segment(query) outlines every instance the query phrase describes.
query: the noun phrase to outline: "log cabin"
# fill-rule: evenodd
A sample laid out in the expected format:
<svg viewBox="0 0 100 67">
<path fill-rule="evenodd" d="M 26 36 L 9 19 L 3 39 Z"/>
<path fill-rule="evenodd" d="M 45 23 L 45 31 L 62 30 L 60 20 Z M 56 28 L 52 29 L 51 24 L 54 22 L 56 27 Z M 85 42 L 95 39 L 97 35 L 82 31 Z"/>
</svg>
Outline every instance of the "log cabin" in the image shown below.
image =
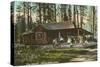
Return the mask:
<svg viewBox="0 0 100 67">
<path fill-rule="evenodd" d="M 80 36 L 87 35 L 91 35 L 91 32 L 88 31 L 84 29 L 80 28 L 75 28 L 74 25 L 68 22 L 65 23 L 65 22 L 62 23 L 50 23 L 40 24 L 36 26 L 33 30 L 26 32 L 23 33 L 21 39 L 21 43 L 26 44 L 32 45 L 36 44 L 34 45 L 38 44 L 39 45 L 44 44 L 48 44 L 52 43 L 53 39 L 58 38 L 59 38 L 59 36 L 63 37 L 65 41 L 66 40 L 67 40 L 68 37 L 74 37 L 75 40 L 75 37 Z"/>
</svg>

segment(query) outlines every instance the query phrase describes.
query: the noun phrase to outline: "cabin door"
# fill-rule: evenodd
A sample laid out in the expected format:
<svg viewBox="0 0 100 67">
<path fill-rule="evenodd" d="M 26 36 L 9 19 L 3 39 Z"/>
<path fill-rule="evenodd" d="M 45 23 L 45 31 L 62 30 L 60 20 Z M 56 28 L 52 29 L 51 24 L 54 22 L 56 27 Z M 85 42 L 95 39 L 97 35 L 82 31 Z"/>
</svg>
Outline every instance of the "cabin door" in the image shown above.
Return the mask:
<svg viewBox="0 0 100 67">
<path fill-rule="evenodd" d="M 35 39 L 37 44 L 46 44 L 47 43 L 47 39 L 46 32 L 36 32 L 35 35 Z"/>
</svg>

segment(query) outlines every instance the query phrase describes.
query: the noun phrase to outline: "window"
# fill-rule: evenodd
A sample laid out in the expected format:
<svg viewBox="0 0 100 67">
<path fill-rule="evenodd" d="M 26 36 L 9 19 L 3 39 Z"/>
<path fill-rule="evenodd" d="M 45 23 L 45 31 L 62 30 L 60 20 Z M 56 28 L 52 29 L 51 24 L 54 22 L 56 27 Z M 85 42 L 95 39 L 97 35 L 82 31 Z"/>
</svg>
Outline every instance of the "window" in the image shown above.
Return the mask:
<svg viewBox="0 0 100 67">
<path fill-rule="evenodd" d="M 39 39 L 43 38 L 43 33 L 41 32 L 37 32 L 37 39 Z"/>
</svg>

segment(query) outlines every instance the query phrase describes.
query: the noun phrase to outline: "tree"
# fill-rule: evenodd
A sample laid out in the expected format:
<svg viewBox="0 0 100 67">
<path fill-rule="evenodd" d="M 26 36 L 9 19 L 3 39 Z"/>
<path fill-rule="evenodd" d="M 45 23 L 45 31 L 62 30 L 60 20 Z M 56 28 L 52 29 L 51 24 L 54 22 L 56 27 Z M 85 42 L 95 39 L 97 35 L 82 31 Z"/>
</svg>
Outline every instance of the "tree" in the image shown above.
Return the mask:
<svg viewBox="0 0 100 67">
<path fill-rule="evenodd" d="M 92 6 L 93 16 L 93 39 L 95 37 L 96 31 L 96 10 L 95 6 Z"/>
<path fill-rule="evenodd" d="M 67 8 L 68 10 L 68 5 L 64 4 L 61 4 L 61 14 L 62 22 L 68 21 L 68 13 Z"/>
<path fill-rule="evenodd" d="M 84 6 L 80 6 L 80 27 L 82 28 L 83 27 L 83 23 L 84 11 Z"/>
<path fill-rule="evenodd" d="M 71 9 L 71 5 L 69 5 L 68 11 L 69 17 L 69 21 L 72 22 L 72 14 Z"/>
<path fill-rule="evenodd" d="M 73 24 L 76 29 L 76 5 L 74 5 L 73 8 Z"/>
<path fill-rule="evenodd" d="M 39 7 L 38 11 L 39 17 L 38 15 L 39 19 L 39 23 L 41 24 L 45 23 L 49 23 L 56 22 L 56 5 L 54 4 L 50 4 L 46 3 L 48 4 L 44 3 L 38 3 L 38 7 Z"/>
</svg>

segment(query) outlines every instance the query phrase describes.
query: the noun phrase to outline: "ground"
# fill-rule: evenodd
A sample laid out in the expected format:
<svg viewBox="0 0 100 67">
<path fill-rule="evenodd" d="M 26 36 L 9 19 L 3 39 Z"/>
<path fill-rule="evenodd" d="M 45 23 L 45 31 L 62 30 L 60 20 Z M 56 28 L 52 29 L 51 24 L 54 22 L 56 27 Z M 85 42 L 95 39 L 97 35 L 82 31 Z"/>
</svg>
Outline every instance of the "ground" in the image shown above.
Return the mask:
<svg viewBox="0 0 100 67">
<path fill-rule="evenodd" d="M 15 46 L 15 65 L 19 65 L 32 64 L 40 64 L 53 63 L 57 63 L 72 62 L 77 62 L 92 61 L 96 61 L 97 59 L 97 49 L 95 48 L 81 48 L 75 47 L 77 48 L 73 47 L 75 48 L 71 47 L 70 48 L 68 47 L 62 48 L 56 47 L 51 47 L 50 49 L 50 46 L 48 47 L 45 46 L 45 47 L 29 45 L 25 46 L 27 45 L 24 45 L 20 46 Z"/>
</svg>

